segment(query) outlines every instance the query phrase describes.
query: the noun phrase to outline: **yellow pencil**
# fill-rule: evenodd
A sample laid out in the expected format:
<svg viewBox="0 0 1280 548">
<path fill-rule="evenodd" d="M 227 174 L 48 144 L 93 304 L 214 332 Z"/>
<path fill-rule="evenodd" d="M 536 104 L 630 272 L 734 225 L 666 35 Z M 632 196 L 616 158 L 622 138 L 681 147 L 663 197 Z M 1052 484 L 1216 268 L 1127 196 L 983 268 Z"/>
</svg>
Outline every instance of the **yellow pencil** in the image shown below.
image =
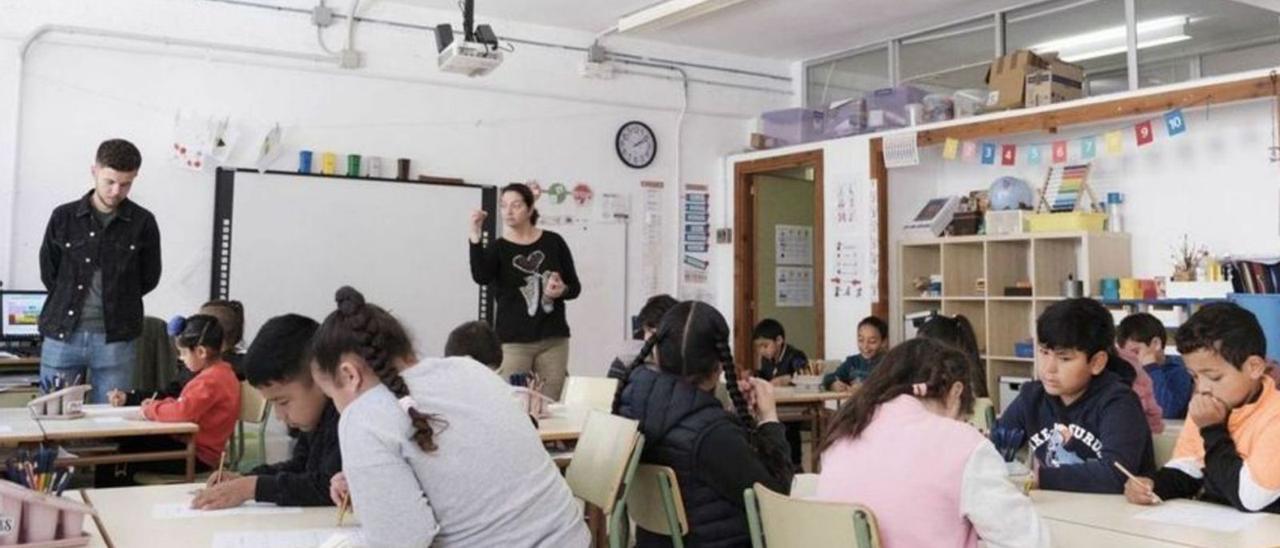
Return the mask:
<svg viewBox="0 0 1280 548">
<path fill-rule="evenodd" d="M 345 514 L 347 512 L 349 505 L 349 494 L 344 494 L 341 500 L 337 521 L 337 526 L 342 528 Z"/>
<path fill-rule="evenodd" d="M 221 474 L 225 463 L 226 453 L 225 449 L 221 454 L 219 464 L 217 468 L 214 473 L 215 481 L 211 485 L 216 485 L 221 482 L 222 479 Z"/>
<path fill-rule="evenodd" d="M 1118 462 L 1113 462 L 1113 463 L 1117 469 L 1130 479 L 1136 481 L 1138 478 L 1130 472 Z M 1154 493 L 1154 490 L 1152 490 L 1152 496 L 1157 503 L 1163 503 L 1162 499 Z"/>
</svg>

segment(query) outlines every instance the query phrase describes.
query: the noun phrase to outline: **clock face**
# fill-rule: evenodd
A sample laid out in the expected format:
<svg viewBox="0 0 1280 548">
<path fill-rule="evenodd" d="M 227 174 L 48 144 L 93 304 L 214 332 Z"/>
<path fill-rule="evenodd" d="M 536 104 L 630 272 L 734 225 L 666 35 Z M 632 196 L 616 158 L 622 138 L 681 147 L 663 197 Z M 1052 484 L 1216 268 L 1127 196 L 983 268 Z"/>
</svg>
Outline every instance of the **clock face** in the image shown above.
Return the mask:
<svg viewBox="0 0 1280 548">
<path fill-rule="evenodd" d="M 619 157 L 625 164 L 633 168 L 644 168 L 652 163 L 656 155 L 657 145 L 655 136 L 651 128 L 642 122 L 634 121 L 624 124 L 619 130 L 616 137 L 616 150 Z"/>
</svg>

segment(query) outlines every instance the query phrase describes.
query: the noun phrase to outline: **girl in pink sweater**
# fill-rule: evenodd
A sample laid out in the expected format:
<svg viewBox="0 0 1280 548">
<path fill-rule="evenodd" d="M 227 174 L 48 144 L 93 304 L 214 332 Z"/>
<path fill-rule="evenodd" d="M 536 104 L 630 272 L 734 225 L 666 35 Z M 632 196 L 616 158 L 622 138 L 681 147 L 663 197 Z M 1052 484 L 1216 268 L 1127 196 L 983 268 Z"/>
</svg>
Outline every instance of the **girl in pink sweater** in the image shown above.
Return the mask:
<svg viewBox="0 0 1280 548">
<path fill-rule="evenodd" d="M 873 510 L 884 548 L 924 546 L 976 547 L 980 538 L 988 546 L 1049 547 L 1049 534 L 1028 499 L 1008 480 L 1005 463 L 990 441 L 963 420 L 972 410 L 974 398 L 970 385 L 972 363 L 962 352 L 929 339 L 908 340 L 891 351 L 853 397 L 837 412 L 823 442 L 817 498 L 821 500 L 863 504 Z"/>
</svg>

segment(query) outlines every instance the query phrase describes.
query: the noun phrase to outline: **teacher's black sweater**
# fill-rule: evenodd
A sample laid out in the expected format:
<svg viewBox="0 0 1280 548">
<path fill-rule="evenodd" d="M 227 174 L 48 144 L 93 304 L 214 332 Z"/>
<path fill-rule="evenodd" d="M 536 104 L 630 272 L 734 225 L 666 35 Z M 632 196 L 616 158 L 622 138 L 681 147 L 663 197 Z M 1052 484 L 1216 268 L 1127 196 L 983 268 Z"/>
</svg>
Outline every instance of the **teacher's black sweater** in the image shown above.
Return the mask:
<svg viewBox="0 0 1280 548">
<path fill-rule="evenodd" d="M 564 301 L 575 299 L 581 293 L 581 287 L 570 250 L 561 236 L 554 232 L 543 230 L 541 236 L 530 245 L 520 245 L 501 238 L 485 247 L 475 243 L 470 244 L 470 263 L 473 280 L 479 284 L 490 286 L 496 297 L 496 333 L 502 343 L 530 343 L 549 338 L 567 337 L 571 334 L 566 320 Z M 564 294 L 558 300 L 547 297 L 543 290 L 551 272 L 558 272 L 566 287 Z"/>
</svg>

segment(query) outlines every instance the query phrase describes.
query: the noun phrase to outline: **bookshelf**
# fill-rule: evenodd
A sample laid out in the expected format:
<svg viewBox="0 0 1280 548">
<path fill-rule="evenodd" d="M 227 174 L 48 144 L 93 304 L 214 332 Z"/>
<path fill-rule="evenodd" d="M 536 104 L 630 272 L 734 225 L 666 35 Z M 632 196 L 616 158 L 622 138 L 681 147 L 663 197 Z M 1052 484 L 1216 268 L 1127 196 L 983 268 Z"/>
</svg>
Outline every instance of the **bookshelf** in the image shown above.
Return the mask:
<svg viewBox="0 0 1280 548">
<path fill-rule="evenodd" d="M 972 236 L 906 240 L 899 243 L 901 262 L 897 281 L 902 289 L 898 310 L 904 315 L 932 310 L 948 315 L 963 314 L 972 322 L 987 376 L 988 391 L 999 409 L 999 377 L 1004 376 L 1034 377 L 1034 359 L 1015 356 L 1014 343 L 1034 338 L 1035 318 L 1049 306 L 1063 299 L 1062 284 L 1069 274 L 1082 281 L 1085 296 L 1099 297 L 1101 278 L 1131 277 L 1130 237 L 1123 233 L 1055 232 L 984 236 Z M 922 295 L 913 288 L 915 278 L 942 276 L 941 295 Z M 1004 288 L 1028 281 L 1031 286 L 1031 296 L 1004 296 Z M 978 287 L 978 279 L 985 279 L 985 289 Z"/>
</svg>

